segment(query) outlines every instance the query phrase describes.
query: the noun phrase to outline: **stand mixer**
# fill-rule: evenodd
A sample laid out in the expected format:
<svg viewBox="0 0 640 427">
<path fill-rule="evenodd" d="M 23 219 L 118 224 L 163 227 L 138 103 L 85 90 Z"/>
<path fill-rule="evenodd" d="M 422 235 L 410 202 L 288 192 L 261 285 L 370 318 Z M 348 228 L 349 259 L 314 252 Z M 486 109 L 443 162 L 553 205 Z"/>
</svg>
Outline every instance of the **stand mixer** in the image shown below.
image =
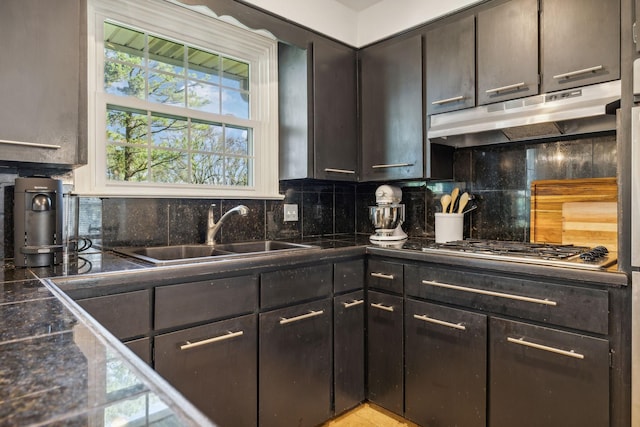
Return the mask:
<svg viewBox="0 0 640 427">
<path fill-rule="evenodd" d="M 369 216 L 375 228 L 375 234 L 370 236 L 370 241 L 375 243 L 401 241 L 407 239 L 407 236 L 401 228 L 405 218 L 405 206 L 400 204 L 402 197 L 402 191 L 398 187 L 387 185 L 380 185 L 375 192 L 377 206 L 369 206 Z"/>
</svg>

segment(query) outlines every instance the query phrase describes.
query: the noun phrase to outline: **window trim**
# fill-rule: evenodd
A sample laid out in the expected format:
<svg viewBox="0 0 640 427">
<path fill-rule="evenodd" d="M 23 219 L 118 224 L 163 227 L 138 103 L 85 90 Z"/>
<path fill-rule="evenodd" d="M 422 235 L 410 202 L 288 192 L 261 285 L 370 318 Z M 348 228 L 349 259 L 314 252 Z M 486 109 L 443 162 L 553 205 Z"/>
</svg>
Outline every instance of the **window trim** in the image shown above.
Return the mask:
<svg viewBox="0 0 640 427">
<path fill-rule="evenodd" d="M 88 5 L 88 164 L 74 170 L 75 194 L 91 196 L 149 197 L 273 199 L 283 199 L 279 193 L 278 168 L 278 131 L 277 42 L 273 36 L 269 37 L 263 30 L 257 31 L 250 30 L 228 17 L 218 18 L 211 10 L 183 5 L 173 0 L 89 0 Z M 257 89 L 250 106 L 252 119 L 257 125 L 253 127 L 254 157 L 253 185 L 245 187 L 119 182 L 106 180 L 106 106 L 112 95 L 106 94 L 101 83 L 103 78 L 102 31 L 101 27 L 105 19 L 131 26 L 192 45 L 249 61 L 251 69 L 251 86 Z M 246 126 L 247 120 L 225 116 L 225 123 Z M 164 112 L 172 107 L 154 103 L 153 111 Z M 198 112 L 192 110 L 189 115 L 193 118 L 202 118 Z M 209 40 L 218 40 L 217 45 Z"/>
</svg>

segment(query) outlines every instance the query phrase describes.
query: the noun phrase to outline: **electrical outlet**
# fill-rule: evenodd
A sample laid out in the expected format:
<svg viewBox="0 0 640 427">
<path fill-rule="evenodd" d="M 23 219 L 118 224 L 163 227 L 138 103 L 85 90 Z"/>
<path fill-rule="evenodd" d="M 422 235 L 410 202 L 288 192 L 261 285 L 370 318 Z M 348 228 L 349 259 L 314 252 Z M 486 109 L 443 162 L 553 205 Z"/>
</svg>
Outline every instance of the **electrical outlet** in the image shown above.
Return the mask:
<svg viewBox="0 0 640 427">
<path fill-rule="evenodd" d="M 298 221 L 298 205 L 296 204 L 284 204 L 284 221 L 287 222 L 294 221 Z"/>
</svg>

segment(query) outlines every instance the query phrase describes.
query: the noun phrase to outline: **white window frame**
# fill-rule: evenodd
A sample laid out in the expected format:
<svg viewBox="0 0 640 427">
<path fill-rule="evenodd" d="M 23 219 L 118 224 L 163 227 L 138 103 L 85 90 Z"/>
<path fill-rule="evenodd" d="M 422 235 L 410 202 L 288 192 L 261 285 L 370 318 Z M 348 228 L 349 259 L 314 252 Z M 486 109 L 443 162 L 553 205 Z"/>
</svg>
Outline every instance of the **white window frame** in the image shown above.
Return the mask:
<svg viewBox="0 0 640 427">
<path fill-rule="evenodd" d="M 88 0 L 88 164 L 74 170 L 74 192 L 80 195 L 94 196 L 267 199 L 283 199 L 279 193 L 278 170 L 278 130 L 277 43 L 274 37 L 263 31 L 252 31 L 226 16 L 218 18 L 213 12 L 205 8 L 182 5 L 175 0 Z M 106 19 L 183 42 L 190 45 L 248 61 L 250 65 L 250 117 L 257 125 L 253 127 L 254 166 L 251 186 L 223 186 L 184 184 L 169 184 L 108 181 L 106 175 L 106 105 L 111 95 L 104 93 L 103 23 Z M 220 116 L 224 123 L 246 126 L 246 122 L 230 116 Z M 153 111 L 175 114 L 161 104 L 154 105 Z M 194 118 L 201 118 L 200 113 L 194 111 L 189 115 Z"/>
</svg>

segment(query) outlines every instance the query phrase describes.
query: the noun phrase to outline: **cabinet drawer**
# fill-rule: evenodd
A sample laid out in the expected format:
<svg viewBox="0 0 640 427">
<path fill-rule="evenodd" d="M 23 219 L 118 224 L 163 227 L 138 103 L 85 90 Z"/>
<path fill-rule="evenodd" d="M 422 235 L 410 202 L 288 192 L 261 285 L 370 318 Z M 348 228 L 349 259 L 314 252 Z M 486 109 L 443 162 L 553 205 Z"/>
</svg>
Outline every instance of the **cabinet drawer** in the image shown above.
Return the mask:
<svg viewBox="0 0 640 427">
<path fill-rule="evenodd" d="M 404 265 L 385 261 L 375 260 L 369 260 L 367 271 L 367 279 L 368 287 L 391 291 L 402 294 L 403 290 L 403 266 Z"/>
<path fill-rule="evenodd" d="M 439 269 L 427 266 L 406 265 L 405 270 L 405 278 L 408 295 L 472 308 L 532 320 L 603 334 L 608 333 L 608 294 L 606 290 L 589 289 L 575 286 L 563 285 L 537 281 L 452 270 Z"/>
<path fill-rule="evenodd" d="M 609 354 L 609 344 L 607 340 L 496 318 L 490 318 L 489 377 L 488 400 L 491 425 L 496 427 L 581 426 L 609 426 L 609 383 L 610 379 Z"/>
<path fill-rule="evenodd" d="M 254 312 L 258 305 L 258 281 L 257 276 L 243 276 L 237 277 L 157 287 L 155 301 L 155 329 L 160 329 L 201 322 Z"/>
<path fill-rule="evenodd" d="M 296 268 L 264 273 L 261 276 L 261 286 L 260 295 L 262 308 L 271 308 L 291 304 L 296 302 L 318 298 L 330 295 L 332 288 L 333 268 L 333 264 L 325 264 L 316 266 Z"/>
<path fill-rule="evenodd" d="M 150 298 L 150 290 L 141 290 L 138 291 L 79 300 L 76 302 L 109 331 L 119 339 L 125 339 L 148 334 L 151 329 Z"/>
<path fill-rule="evenodd" d="M 351 290 L 362 289 L 364 286 L 364 259 L 337 263 L 334 264 L 334 292 L 338 293 Z"/>
</svg>

